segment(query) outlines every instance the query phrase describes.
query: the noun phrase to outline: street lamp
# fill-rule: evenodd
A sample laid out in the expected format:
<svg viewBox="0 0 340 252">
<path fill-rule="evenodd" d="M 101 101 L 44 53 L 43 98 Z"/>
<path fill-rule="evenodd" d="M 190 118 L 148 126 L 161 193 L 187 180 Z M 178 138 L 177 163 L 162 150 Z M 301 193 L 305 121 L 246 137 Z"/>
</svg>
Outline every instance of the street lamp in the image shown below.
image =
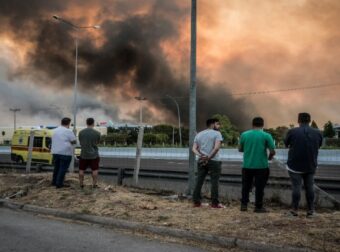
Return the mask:
<svg viewBox="0 0 340 252">
<path fill-rule="evenodd" d="M 14 132 L 16 129 L 16 112 L 18 112 L 22 110 L 19 108 L 10 108 L 10 111 L 12 111 L 14 115 Z"/>
<path fill-rule="evenodd" d="M 165 95 L 169 98 L 176 104 L 178 115 L 178 123 L 179 131 L 180 143 L 180 147 L 182 147 L 182 142 L 181 127 L 180 111 L 178 103 L 175 98 L 169 95 Z"/>
<path fill-rule="evenodd" d="M 78 75 L 77 71 L 78 67 L 78 37 L 76 32 L 75 41 L 75 50 L 76 54 L 75 59 L 75 71 L 74 90 L 74 95 L 73 114 L 73 131 L 76 136 L 76 124 L 77 104 L 77 81 Z M 53 15 L 53 18 L 69 26 L 75 30 L 77 31 L 81 29 L 99 29 L 100 27 L 99 25 L 87 26 L 79 26 L 72 23 L 56 15 Z"/>
<path fill-rule="evenodd" d="M 134 98 L 140 102 L 140 125 L 142 125 L 142 101 L 148 100 L 146 99 L 148 98 L 139 96 Z"/>
<path fill-rule="evenodd" d="M 192 147 L 194 143 L 194 139 L 196 131 L 196 62 L 196 50 L 197 20 L 197 0 L 191 0 L 191 32 L 190 63 L 190 87 L 189 110 L 189 170 L 188 191 L 188 195 L 192 195 L 194 187 L 195 174 L 195 170 L 196 164 L 195 155 L 192 151 Z"/>
</svg>

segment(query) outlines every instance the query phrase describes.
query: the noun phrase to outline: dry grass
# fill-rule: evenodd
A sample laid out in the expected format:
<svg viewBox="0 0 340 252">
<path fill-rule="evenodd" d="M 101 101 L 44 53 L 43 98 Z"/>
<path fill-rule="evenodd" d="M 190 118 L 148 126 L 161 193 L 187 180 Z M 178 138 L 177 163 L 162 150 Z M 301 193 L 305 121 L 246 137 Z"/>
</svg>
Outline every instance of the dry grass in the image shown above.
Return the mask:
<svg viewBox="0 0 340 252">
<path fill-rule="evenodd" d="M 238 203 L 232 203 L 225 209 L 212 209 L 208 207 L 194 208 L 188 200 L 174 197 L 165 197 L 161 193 L 149 190 L 112 186 L 103 183 L 99 183 L 100 188 L 93 190 L 90 186 L 80 190 L 77 175 L 68 175 L 66 181 L 71 187 L 58 190 L 50 186 L 51 174 L 22 175 L 18 174 L 0 174 L 0 197 L 13 197 L 16 202 L 33 204 L 39 206 L 62 209 L 82 213 L 106 216 L 127 220 L 142 222 L 146 224 L 171 227 L 229 237 L 236 237 L 251 240 L 276 244 L 311 248 L 320 251 L 340 251 L 340 211 L 319 210 L 317 217 L 312 219 L 306 219 L 303 211 L 298 218 L 286 216 L 287 209 L 274 205 L 269 208 L 270 213 L 262 214 L 254 214 L 250 209 L 246 212 L 240 212 Z M 90 185 L 91 182 L 87 176 L 86 184 Z"/>
</svg>

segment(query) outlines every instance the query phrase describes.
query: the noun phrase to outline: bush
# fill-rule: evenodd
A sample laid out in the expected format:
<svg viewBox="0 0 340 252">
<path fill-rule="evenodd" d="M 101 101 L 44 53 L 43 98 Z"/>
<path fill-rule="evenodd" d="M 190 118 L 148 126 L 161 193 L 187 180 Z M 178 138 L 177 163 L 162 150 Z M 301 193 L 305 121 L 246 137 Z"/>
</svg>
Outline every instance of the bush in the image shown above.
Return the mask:
<svg viewBox="0 0 340 252">
<path fill-rule="evenodd" d="M 325 138 L 325 146 L 328 147 L 339 147 L 340 149 L 340 139 L 330 138 Z"/>
</svg>

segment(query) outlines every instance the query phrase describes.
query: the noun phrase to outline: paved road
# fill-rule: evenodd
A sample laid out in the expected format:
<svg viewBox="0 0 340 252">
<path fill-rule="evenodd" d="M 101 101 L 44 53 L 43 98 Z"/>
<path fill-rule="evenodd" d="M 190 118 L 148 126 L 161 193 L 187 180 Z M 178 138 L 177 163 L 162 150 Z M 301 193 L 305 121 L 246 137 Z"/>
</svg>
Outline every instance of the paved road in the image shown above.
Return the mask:
<svg viewBox="0 0 340 252">
<path fill-rule="evenodd" d="M 175 160 L 153 159 L 141 159 L 141 169 L 167 170 L 184 171 L 188 170 L 188 160 Z M 111 167 L 134 168 L 135 164 L 135 159 L 127 158 L 109 158 L 101 158 L 101 166 Z M 333 178 L 340 179 L 340 165 L 320 165 L 315 176 L 325 178 Z M 222 173 L 227 174 L 240 174 L 241 162 L 235 161 L 227 161 L 222 163 Z M 276 164 L 271 164 L 271 176 L 287 176 L 287 172 Z M 10 155 L 6 154 L 0 154 L 0 162 L 10 162 Z"/>
<path fill-rule="evenodd" d="M 141 169 L 164 170 L 188 171 L 188 160 L 168 160 L 146 159 L 141 159 Z M 135 159 L 121 158 L 101 158 L 101 165 L 105 167 L 114 167 L 135 168 Z M 336 178 L 340 179 L 340 166 L 334 165 L 320 165 L 315 176 L 325 178 Z M 237 161 L 226 161 L 222 163 L 222 174 L 241 174 L 241 169 L 242 163 Z M 286 170 L 274 163 L 271 166 L 271 176 L 287 176 Z"/>
<path fill-rule="evenodd" d="M 166 252 L 195 252 L 206 251 L 199 248 L 160 242 L 130 235 L 122 234 L 114 230 L 85 224 L 84 225 L 71 222 L 44 218 L 29 213 L 0 208 L 0 252 L 19 251 L 31 252 L 50 251 L 94 252 L 92 251 L 100 252 L 104 251 L 137 252 L 163 251 Z"/>
</svg>

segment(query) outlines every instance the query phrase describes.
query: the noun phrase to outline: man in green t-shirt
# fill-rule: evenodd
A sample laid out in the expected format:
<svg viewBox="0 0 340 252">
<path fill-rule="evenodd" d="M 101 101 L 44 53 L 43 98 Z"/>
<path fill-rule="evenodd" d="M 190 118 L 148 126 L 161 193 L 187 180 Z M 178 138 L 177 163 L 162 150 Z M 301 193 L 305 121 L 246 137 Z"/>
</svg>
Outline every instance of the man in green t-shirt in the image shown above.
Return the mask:
<svg viewBox="0 0 340 252">
<path fill-rule="evenodd" d="M 99 144 L 101 135 L 100 133 L 94 129 L 94 119 L 89 117 L 86 121 L 87 127 L 79 132 L 79 140 L 81 147 L 81 151 L 79 165 L 79 177 L 80 187 L 83 188 L 84 186 L 83 181 L 84 183 L 84 173 L 88 166 L 92 171 L 93 188 L 97 188 L 97 181 L 99 165 L 100 158 L 99 157 L 98 149 L 97 145 Z"/>
<path fill-rule="evenodd" d="M 242 133 L 240 141 L 239 151 L 244 153 L 243 156 L 242 183 L 242 188 L 241 211 L 247 211 L 247 205 L 249 201 L 249 194 L 253 185 L 253 181 L 255 181 L 255 207 L 254 212 L 261 213 L 268 212 L 263 206 L 264 189 L 269 177 L 269 171 L 268 160 L 271 160 L 275 154 L 275 148 L 273 139 L 271 135 L 263 131 L 264 121 L 262 117 L 255 117 L 252 122 L 253 129 L 247 131 Z M 268 157 L 267 150 L 269 150 L 269 155 Z"/>
</svg>

